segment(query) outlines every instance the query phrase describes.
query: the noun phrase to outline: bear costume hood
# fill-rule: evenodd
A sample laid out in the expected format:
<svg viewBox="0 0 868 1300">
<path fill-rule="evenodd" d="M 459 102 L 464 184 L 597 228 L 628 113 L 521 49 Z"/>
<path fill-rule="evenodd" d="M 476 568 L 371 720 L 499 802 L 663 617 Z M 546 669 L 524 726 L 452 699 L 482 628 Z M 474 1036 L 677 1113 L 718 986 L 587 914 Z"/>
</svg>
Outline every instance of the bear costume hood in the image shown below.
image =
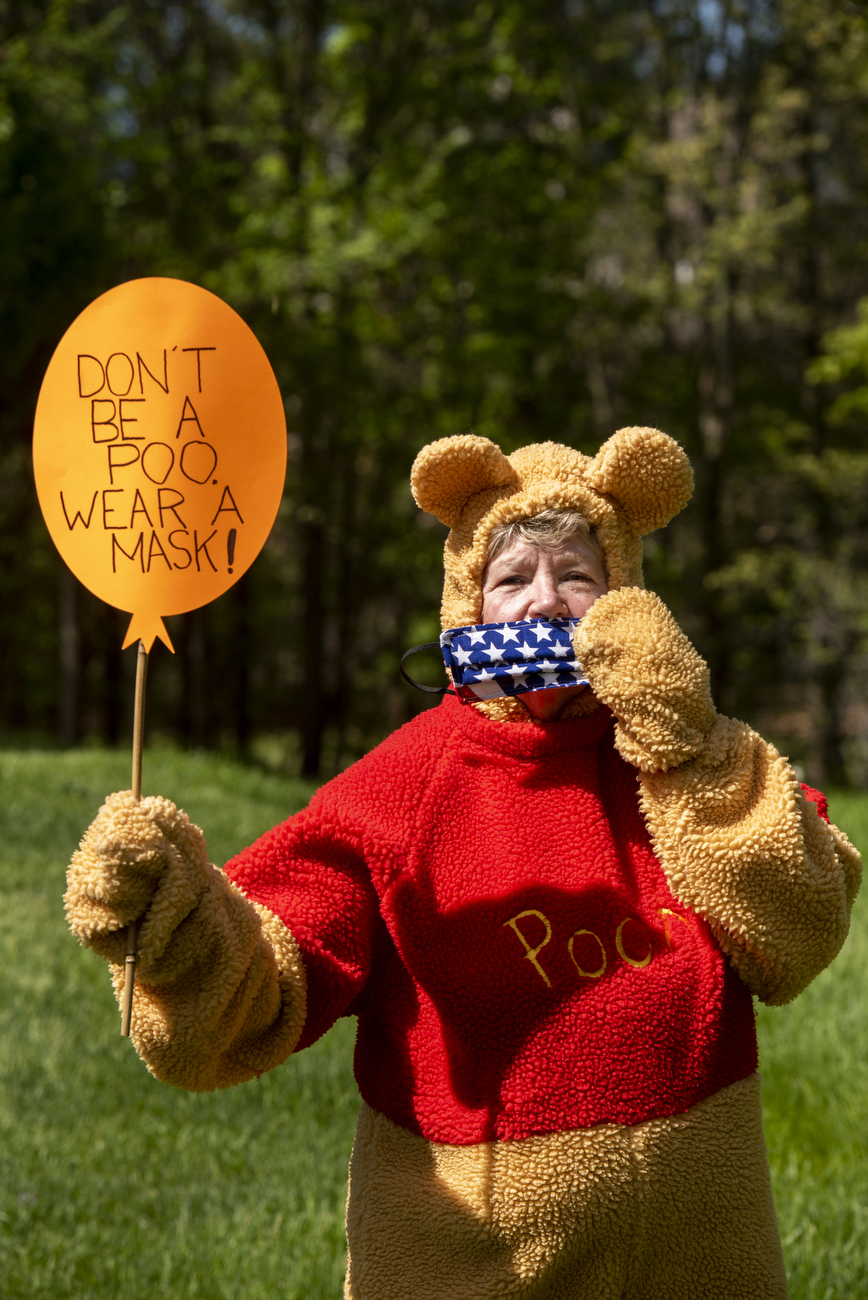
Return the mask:
<svg viewBox="0 0 868 1300">
<path fill-rule="evenodd" d="M 482 607 L 482 578 L 490 536 L 496 526 L 532 517 L 548 509 L 579 510 L 593 526 L 605 555 L 610 590 L 643 586 L 641 537 L 667 524 L 687 503 L 693 490 L 693 475 L 685 452 L 671 437 L 651 427 L 622 428 L 606 441 L 593 458 L 554 441 L 529 445 L 507 456 L 490 439 L 470 434 L 439 439 L 421 449 L 411 471 L 412 491 L 418 506 L 451 528 L 444 550 L 445 578 L 441 614 L 442 630 L 480 622 Z"/>
</svg>

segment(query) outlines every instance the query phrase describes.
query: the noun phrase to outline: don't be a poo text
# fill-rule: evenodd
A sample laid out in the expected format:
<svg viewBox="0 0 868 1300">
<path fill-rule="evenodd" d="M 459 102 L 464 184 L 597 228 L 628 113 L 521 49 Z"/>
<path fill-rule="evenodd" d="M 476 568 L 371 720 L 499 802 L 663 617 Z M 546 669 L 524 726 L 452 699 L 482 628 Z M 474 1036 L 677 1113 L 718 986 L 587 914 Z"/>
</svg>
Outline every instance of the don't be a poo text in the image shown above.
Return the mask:
<svg viewBox="0 0 868 1300">
<path fill-rule="evenodd" d="M 155 356 L 119 351 L 104 357 L 80 352 L 76 358 L 76 384 L 82 437 L 102 454 L 102 481 L 71 500 L 61 488 L 60 503 L 68 529 L 101 530 L 111 551 L 112 573 L 127 560 L 149 574 L 155 565 L 172 571 L 207 567 L 215 574 L 222 565 L 231 574 L 238 530 L 245 522 L 231 484 L 221 480 L 218 451 L 201 415 L 203 393 L 207 395 L 208 368 L 220 365 L 216 345 L 180 346 L 176 344 Z"/>
</svg>

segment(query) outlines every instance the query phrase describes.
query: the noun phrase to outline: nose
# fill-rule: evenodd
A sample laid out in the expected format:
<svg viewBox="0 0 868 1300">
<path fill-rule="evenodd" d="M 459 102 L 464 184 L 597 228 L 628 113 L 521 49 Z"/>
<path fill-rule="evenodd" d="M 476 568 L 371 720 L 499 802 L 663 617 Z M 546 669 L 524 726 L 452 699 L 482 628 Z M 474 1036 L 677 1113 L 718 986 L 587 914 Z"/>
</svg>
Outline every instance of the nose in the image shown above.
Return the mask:
<svg viewBox="0 0 868 1300">
<path fill-rule="evenodd" d="M 548 566 L 541 564 L 537 570 L 529 595 L 530 599 L 526 618 L 544 618 L 549 619 L 566 616 L 568 612 L 565 600 L 560 591 L 552 573 Z"/>
</svg>

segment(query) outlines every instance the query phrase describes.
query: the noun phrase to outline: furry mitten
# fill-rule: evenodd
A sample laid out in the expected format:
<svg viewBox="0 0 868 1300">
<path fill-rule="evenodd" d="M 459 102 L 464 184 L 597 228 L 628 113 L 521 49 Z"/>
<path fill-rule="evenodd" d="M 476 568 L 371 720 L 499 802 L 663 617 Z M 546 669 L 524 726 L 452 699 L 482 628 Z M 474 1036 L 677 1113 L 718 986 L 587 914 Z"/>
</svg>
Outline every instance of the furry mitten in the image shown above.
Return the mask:
<svg viewBox="0 0 868 1300">
<path fill-rule="evenodd" d="M 68 873 L 65 906 L 69 926 L 79 941 L 113 963 L 123 964 L 126 950 L 126 928 L 131 921 L 144 919 L 137 937 L 140 974 L 163 955 L 172 934 L 209 888 L 216 887 L 220 873 L 209 863 L 203 833 L 171 801 L 157 796 L 136 800 L 130 790 L 110 795 L 92 823 L 72 859 Z"/>
<path fill-rule="evenodd" d="M 116 994 L 122 989 L 127 924 L 138 921 L 138 968 L 131 1034 L 137 1050 L 157 1077 L 192 1090 L 225 1087 L 255 1076 L 285 1060 L 297 1042 L 305 1021 L 306 975 L 297 942 L 278 917 L 246 898 L 208 859 L 203 834 L 174 803 L 156 796 L 136 801 L 130 791 L 111 795 L 86 833 L 70 864 L 65 902 L 69 925 L 78 939 L 114 964 Z"/>
<path fill-rule="evenodd" d="M 699 755 L 716 715 L 710 694 L 708 669 L 657 595 L 637 587 L 616 590 L 598 599 L 577 628 L 574 640 L 577 655 L 590 681 L 593 693 L 613 711 L 617 721 L 616 744 L 623 757 L 644 772 L 665 771 Z"/>
</svg>

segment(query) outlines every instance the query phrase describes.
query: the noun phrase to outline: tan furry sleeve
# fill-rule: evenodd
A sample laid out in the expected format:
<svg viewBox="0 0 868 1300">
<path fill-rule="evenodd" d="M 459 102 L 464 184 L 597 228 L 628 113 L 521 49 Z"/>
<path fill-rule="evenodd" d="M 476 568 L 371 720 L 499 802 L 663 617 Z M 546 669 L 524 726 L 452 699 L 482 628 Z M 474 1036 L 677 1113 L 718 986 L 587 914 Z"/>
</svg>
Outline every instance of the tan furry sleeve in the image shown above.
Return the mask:
<svg viewBox="0 0 868 1300">
<path fill-rule="evenodd" d="M 848 933 L 850 910 L 861 880 L 861 857 L 841 830 L 822 821 L 813 802 L 806 800 L 789 764 L 777 751 L 743 723 L 718 716 L 700 756 L 674 769 L 640 776 L 642 806 L 654 847 L 675 895 L 710 923 L 720 944 L 751 991 L 773 1006 L 791 1001 L 836 957 Z"/>
<path fill-rule="evenodd" d="M 623 757 L 639 769 L 642 807 L 654 847 L 675 895 L 708 921 L 750 991 L 773 1005 L 790 1001 L 835 957 L 848 933 L 850 909 L 861 880 L 861 857 L 842 832 L 821 820 L 785 759 L 746 725 L 717 715 L 710 696 L 706 666 L 656 594 L 626 588 L 598 599 L 576 632 L 576 650 L 596 695 L 611 708 L 616 718 L 616 744 Z"/>
<path fill-rule="evenodd" d="M 126 925 L 139 920 L 137 976 L 131 1035 L 137 1050 L 156 1077 L 193 1091 L 227 1087 L 256 1076 L 286 1060 L 296 1045 L 305 1021 L 306 975 L 297 944 L 285 926 L 266 909 L 253 904 L 208 861 L 203 833 L 168 799 L 149 798 L 136 802 L 130 791 L 109 796 L 72 859 L 64 903 L 70 927 L 78 939 L 114 964 L 115 992 L 122 990 Z"/>
</svg>

